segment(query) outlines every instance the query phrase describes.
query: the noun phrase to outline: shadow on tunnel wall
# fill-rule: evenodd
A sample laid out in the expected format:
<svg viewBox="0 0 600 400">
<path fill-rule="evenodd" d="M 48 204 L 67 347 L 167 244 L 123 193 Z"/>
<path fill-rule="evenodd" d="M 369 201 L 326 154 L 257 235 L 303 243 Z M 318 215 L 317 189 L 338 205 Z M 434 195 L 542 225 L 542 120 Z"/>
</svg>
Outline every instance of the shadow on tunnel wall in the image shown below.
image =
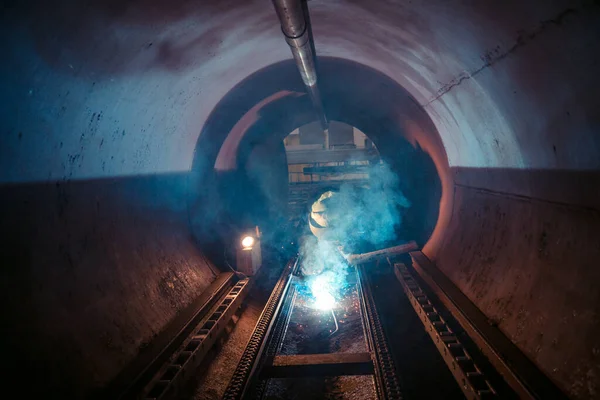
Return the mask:
<svg viewBox="0 0 600 400">
<path fill-rule="evenodd" d="M 440 204 L 442 196 L 442 185 L 435 165 L 430 156 L 418 146 L 415 148 L 410 148 L 403 152 L 394 154 L 384 158 L 393 171 L 398 171 L 399 185 L 402 192 L 410 202 L 410 207 L 402 209 L 401 222 L 396 233 L 397 238 L 403 241 L 415 240 L 421 248 L 428 240 L 433 232 L 439 217 Z"/>
<path fill-rule="evenodd" d="M 86 398 L 103 392 L 111 381 L 117 392 L 132 381 L 168 342 L 195 309 L 189 307 L 214 279 L 217 271 L 197 248 L 189 232 L 186 197 L 188 186 L 188 173 L 45 183 L 0 185 L 0 253 L 2 257 L 0 288 L 3 311 L 2 353 L 9 368 L 3 369 L 4 380 L 19 388 L 19 397 Z M 113 394 L 101 398 L 116 398 Z"/>
<path fill-rule="evenodd" d="M 286 232 L 287 226 L 284 216 L 287 205 L 287 163 L 282 139 L 296 127 L 311 121 L 313 117 L 308 97 L 302 94 L 302 83 L 292 62 L 288 62 L 283 70 L 280 66 L 268 67 L 240 83 L 225 96 L 213 111 L 204 126 L 197 143 L 190 181 L 189 202 L 189 212 L 192 229 L 197 242 L 214 260 L 222 260 L 227 247 L 236 242 L 241 233 L 258 225 L 269 238 Z M 267 103 L 259 110 L 252 109 L 255 105 L 270 96 L 272 92 L 289 94 L 275 101 Z M 231 133 L 241 128 L 240 140 L 232 143 L 226 141 L 225 132 Z M 243 118 L 250 120 L 249 124 L 236 125 Z M 260 79 L 254 78 L 259 73 Z"/>
<path fill-rule="evenodd" d="M 243 4 L 236 0 L 207 0 L 200 3 L 189 0 L 164 1 L 160 0 L 94 0 L 83 2 L 75 0 L 62 0 L 50 2 L 35 0 L 2 2 L 2 10 L 17 19 L 27 18 L 30 23 L 28 29 L 34 40 L 36 51 L 46 64 L 58 71 L 67 74 L 78 75 L 92 70 L 99 79 L 108 76 L 133 74 L 140 70 L 154 69 L 172 71 L 181 71 L 189 67 L 197 67 L 210 62 L 215 55 L 209 50 L 219 47 L 220 51 L 237 51 L 237 42 L 225 40 L 233 33 L 232 28 L 223 30 L 223 26 L 237 27 L 237 34 L 247 37 L 255 37 L 271 28 L 275 20 L 272 12 L 256 13 L 256 9 L 262 9 L 251 2 Z M 185 29 L 185 34 L 158 37 L 156 26 L 176 26 L 194 20 L 194 30 Z M 111 57 L 98 57 L 97 54 L 114 55 L 137 54 L 141 49 L 144 54 L 141 63 L 120 62 Z"/>
</svg>

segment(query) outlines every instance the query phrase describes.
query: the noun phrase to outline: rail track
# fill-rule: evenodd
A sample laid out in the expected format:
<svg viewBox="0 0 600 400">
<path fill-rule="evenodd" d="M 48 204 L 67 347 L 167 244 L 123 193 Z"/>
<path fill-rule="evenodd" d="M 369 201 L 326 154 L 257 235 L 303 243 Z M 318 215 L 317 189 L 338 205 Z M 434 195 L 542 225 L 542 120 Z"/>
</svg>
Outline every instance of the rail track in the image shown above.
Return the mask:
<svg viewBox="0 0 600 400">
<path fill-rule="evenodd" d="M 373 284 L 369 277 L 367 265 L 360 265 L 355 268 L 348 267 L 348 287 L 335 310 L 311 310 L 307 305 L 310 301 L 297 274 L 301 261 L 296 260 L 287 267 L 273 292 L 244 353 L 223 398 L 227 400 L 274 398 L 285 398 L 291 395 L 299 395 L 306 398 L 321 398 L 326 396 L 318 391 L 336 391 L 331 382 L 342 382 L 342 391 L 352 377 L 358 377 L 363 389 L 357 397 L 390 400 L 403 398 L 401 379 L 397 371 L 393 354 L 373 296 Z M 498 394 L 469 353 L 429 301 L 425 293 L 412 277 L 405 266 L 398 276 L 408 298 L 434 340 L 466 397 L 470 399 L 493 398 Z M 354 305 L 353 313 L 358 317 L 360 329 L 356 329 L 357 321 L 348 325 L 348 320 L 352 317 L 348 311 L 348 304 Z M 310 324 L 322 328 L 321 332 L 316 331 L 308 332 Z M 352 343 L 349 347 L 338 343 L 349 338 Z M 301 335 L 297 331 L 299 325 L 302 329 Z M 338 346 L 331 346 L 337 340 Z"/>
<path fill-rule="evenodd" d="M 251 283 L 249 278 L 239 280 L 231 285 L 224 295 L 217 298 L 198 320 L 193 322 L 191 332 L 184 334 L 178 347 L 154 374 L 135 398 L 147 400 L 164 400 L 176 398 L 188 380 L 195 372 L 213 346 L 214 346 L 230 321 L 235 312 L 239 309 L 247 294 Z"/>
<path fill-rule="evenodd" d="M 483 346 L 473 341 L 463 321 L 459 322 L 427 284 L 411 266 L 387 260 L 388 265 L 379 265 L 380 261 L 346 266 L 343 287 L 334 307 L 318 308 L 299 271 L 303 260 L 295 258 L 288 262 L 274 287 L 222 398 L 228 400 L 304 398 L 361 399 L 393 400 L 407 398 L 429 398 L 433 392 L 424 390 L 423 397 L 415 396 L 415 388 L 410 387 L 411 377 L 404 375 L 417 367 L 406 360 L 406 352 L 398 356 L 397 342 L 413 340 L 398 332 L 393 324 L 404 323 L 422 337 L 429 336 L 429 360 L 432 354 L 439 360 L 420 368 L 420 373 L 437 377 L 429 382 L 440 382 L 437 375 L 446 375 L 446 384 L 453 386 L 453 393 L 443 398 L 487 399 L 492 398 L 539 398 L 514 374 L 507 368 L 503 369 L 485 353 Z M 194 374 L 209 349 L 213 345 L 235 311 L 241 306 L 252 280 L 242 279 L 233 284 L 225 295 L 215 303 L 144 389 L 142 400 L 176 399 L 181 385 Z M 400 298 L 413 317 L 400 320 L 390 314 L 388 302 L 391 298 Z M 410 357 L 420 358 L 426 351 L 413 341 Z M 375 271 L 385 271 L 377 279 Z M 383 278 L 386 284 L 378 290 Z"/>
<path fill-rule="evenodd" d="M 373 397 L 381 399 L 401 399 L 402 395 L 394 364 L 374 302 L 370 286 L 363 276 L 363 267 L 350 269 L 345 301 L 360 318 L 349 325 L 361 330 L 350 333 L 352 338 L 362 342 L 362 346 L 340 349 L 336 352 L 330 352 L 330 344 L 348 325 L 344 324 L 350 312 L 341 310 L 339 326 L 335 310 L 312 310 L 307 305 L 309 300 L 302 283 L 296 275 L 300 263 L 297 259 L 285 272 L 275 289 L 261 317 L 223 398 L 228 400 L 241 399 L 255 399 L 273 397 L 271 392 L 285 393 L 286 380 L 305 380 L 308 386 L 319 387 L 319 378 L 325 378 L 359 376 L 368 378 L 361 381 L 371 383 Z M 319 332 L 307 333 L 300 338 L 290 328 L 309 325 L 311 319 L 315 326 L 321 325 L 324 329 Z M 323 394 L 308 391 L 304 395 L 316 398 Z M 294 391 L 308 390 L 294 385 Z M 304 348 L 299 348 L 298 342 L 306 342 Z M 288 340 L 288 336 L 296 337 Z"/>
</svg>

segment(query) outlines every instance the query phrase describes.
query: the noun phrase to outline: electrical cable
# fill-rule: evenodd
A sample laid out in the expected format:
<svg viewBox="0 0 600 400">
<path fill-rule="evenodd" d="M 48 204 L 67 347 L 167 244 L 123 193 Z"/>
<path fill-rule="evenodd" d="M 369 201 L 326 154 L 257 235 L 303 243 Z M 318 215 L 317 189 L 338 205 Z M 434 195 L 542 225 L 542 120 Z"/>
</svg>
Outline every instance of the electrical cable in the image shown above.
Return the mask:
<svg viewBox="0 0 600 400">
<path fill-rule="evenodd" d="M 339 328 L 336 316 L 335 317 L 335 312 L 332 308 L 331 310 L 332 314 L 336 328 L 329 336 L 331 336 L 337 332 L 338 332 Z"/>
</svg>

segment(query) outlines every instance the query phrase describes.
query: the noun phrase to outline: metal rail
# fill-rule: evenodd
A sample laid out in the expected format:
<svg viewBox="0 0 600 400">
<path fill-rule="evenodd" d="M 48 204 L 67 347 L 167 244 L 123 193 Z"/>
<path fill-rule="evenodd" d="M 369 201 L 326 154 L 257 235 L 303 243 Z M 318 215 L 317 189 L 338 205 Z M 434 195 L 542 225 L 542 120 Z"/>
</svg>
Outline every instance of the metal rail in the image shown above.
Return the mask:
<svg viewBox="0 0 600 400">
<path fill-rule="evenodd" d="M 258 370 L 259 364 L 257 363 L 265 347 L 265 339 L 272 330 L 275 321 L 274 317 L 278 314 L 282 306 L 281 299 L 286 299 L 285 293 L 289 290 L 292 273 L 296 270 L 298 263 L 298 259 L 292 259 L 285 268 L 270 297 L 259 319 L 251 337 L 223 397 L 224 400 L 232 400 L 241 399 L 249 391 L 251 384 L 251 377 L 255 376 Z"/>
<path fill-rule="evenodd" d="M 355 375 L 373 375 L 376 397 L 381 400 L 394 400 L 403 398 L 401 382 L 393 355 L 375 302 L 374 289 L 367 265 L 356 265 L 357 288 L 364 334 L 366 338 L 368 353 L 337 353 L 284 355 L 280 354 L 282 346 L 290 321 L 297 293 L 294 274 L 299 264 L 297 260 L 288 264 L 274 290 L 263 312 L 227 390 L 223 398 L 228 400 L 241 399 L 262 399 L 266 394 L 269 380 L 275 378 L 333 377 Z M 493 398 L 518 398 L 518 394 L 509 386 L 503 376 L 485 356 L 453 316 L 430 291 L 429 287 L 414 276 L 412 270 L 403 264 L 397 263 L 391 265 L 408 299 L 466 398 L 470 400 Z"/>
<path fill-rule="evenodd" d="M 376 307 L 371 288 L 371 283 L 368 279 L 364 266 L 359 266 L 357 269 L 359 284 L 359 296 L 361 300 L 361 306 L 363 314 L 363 323 L 374 364 L 374 374 L 378 398 L 388 400 L 402 399 L 402 394 L 394 363 Z"/>
<path fill-rule="evenodd" d="M 497 398 L 496 392 L 464 346 L 448 325 L 444 319 L 430 301 L 426 294 L 404 264 L 395 264 L 395 273 L 418 316 L 421 320 L 450 370 L 454 376 L 467 399 L 478 399 Z"/>
<path fill-rule="evenodd" d="M 413 261 L 412 265 L 417 275 L 424 281 L 461 326 L 506 383 L 515 393 L 516 397 L 523 399 L 566 399 L 567 397 L 557 386 L 502 333 L 498 327 L 490 323 L 489 319 L 421 252 L 417 251 L 409 253 Z"/>
<path fill-rule="evenodd" d="M 389 345 L 380 316 L 375 303 L 373 275 L 368 273 L 371 268 L 362 263 L 356 267 L 356 288 L 367 351 L 360 353 L 335 353 L 282 355 L 282 349 L 298 293 L 296 272 L 301 261 L 294 257 L 285 267 L 263 311 L 223 397 L 227 400 L 258 399 L 265 397 L 270 379 L 286 378 L 333 377 L 356 375 L 373 375 L 375 395 L 380 400 L 394 400 L 403 398 L 401 385 L 393 353 Z M 408 299 L 466 398 L 470 400 L 493 398 L 522 398 L 521 393 L 512 386 L 502 370 L 487 358 L 484 349 L 474 341 L 454 314 L 447 310 L 446 302 L 440 301 L 427 280 L 423 280 L 409 267 L 401 263 L 393 263 L 387 259 Z M 203 318 L 190 326 L 192 333 L 172 355 L 141 393 L 141 400 L 164 400 L 176 398 L 189 377 L 194 374 L 208 352 L 218 339 L 247 294 L 251 281 L 243 278 L 230 288 L 224 297 L 217 296 Z"/>
<path fill-rule="evenodd" d="M 339 353 L 321 354 L 279 355 L 289 323 L 296 295 L 293 272 L 298 268 L 297 260 L 291 268 L 289 263 L 276 286 L 259 320 L 223 398 L 227 400 L 248 399 L 259 399 L 264 397 L 269 379 L 291 377 L 367 375 L 374 375 L 376 396 L 382 400 L 394 400 L 402 398 L 399 381 L 383 328 L 376 309 L 369 281 L 363 276 L 364 272 L 362 267 L 357 269 L 357 288 L 360 300 L 364 330 L 369 352 L 349 354 Z"/>
<path fill-rule="evenodd" d="M 115 399 L 126 400 L 139 399 L 141 393 L 154 378 L 164 365 L 181 346 L 194 330 L 210 313 L 217 303 L 231 288 L 235 283 L 235 275 L 230 272 L 220 273 L 216 278 L 202 294 L 179 314 L 145 349 L 141 350 L 134 362 L 124 369 L 106 389 L 95 398 L 100 399 Z"/>
<path fill-rule="evenodd" d="M 246 278 L 237 282 L 221 300 L 209 316 L 198 325 L 195 331 L 174 354 L 169 363 L 167 363 L 147 386 L 143 392 L 142 398 L 149 400 L 164 400 L 174 398 L 180 390 L 188 375 L 192 375 L 224 330 L 233 315 L 241 305 L 248 291 L 250 280 Z"/>
<path fill-rule="evenodd" d="M 252 399 L 257 399 L 262 398 L 266 391 L 268 380 L 271 376 L 265 374 L 264 367 L 273 364 L 277 353 L 281 346 L 284 337 L 288 327 L 292 309 L 296 295 L 295 286 L 290 284 L 287 295 L 284 297 L 276 319 L 273 325 L 273 329 L 268 333 L 263 352 L 263 356 L 256 363 L 254 372 L 255 376 L 250 378 L 249 382 L 248 389 L 245 393 L 245 398 Z M 294 279 L 292 275 L 290 282 Z"/>
</svg>

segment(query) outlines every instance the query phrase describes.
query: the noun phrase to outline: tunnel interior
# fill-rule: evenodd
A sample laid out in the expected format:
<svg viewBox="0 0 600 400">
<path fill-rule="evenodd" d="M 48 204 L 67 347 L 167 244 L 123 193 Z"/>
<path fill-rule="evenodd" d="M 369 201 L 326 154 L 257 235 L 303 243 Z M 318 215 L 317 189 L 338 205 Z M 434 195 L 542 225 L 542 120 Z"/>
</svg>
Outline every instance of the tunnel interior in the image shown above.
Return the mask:
<svg viewBox="0 0 600 400">
<path fill-rule="evenodd" d="M 214 213 L 210 218 L 231 223 L 218 223 L 219 237 L 226 242 L 238 232 L 253 226 L 260 226 L 268 237 L 276 237 L 285 242 L 295 241 L 294 234 L 286 224 L 287 190 L 287 167 L 283 140 L 292 130 L 316 120 L 311 103 L 305 94 L 294 63 L 289 60 L 267 67 L 253 74 L 237 85 L 218 103 L 199 137 L 193 170 L 202 180 L 206 174 L 214 174 L 214 184 L 217 190 L 205 190 L 190 199 L 190 211 L 193 216 L 195 207 L 211 202 Z M 318 63 L 325 83 L 322 88 L 326 112 L 330 119 L 356 127 L 367 134 L 379 150 L 382 160 L 397 178 L 399 191 L 405 195 L 411 205 L 402 215 L 402 221 L 396 228 L 395 240 L 415 240 L 425 245 L 437 224 L 439 212 L 448 212 L 448 199 L 442 204 L 442 185 L 440 175 L 448 176 L 448 162 L 438 133 L 425 112 L 405 89 L 384 75 L 368 67 L 346 60 L 322 56 Z M 192 220 L 201 244 L 202 228 L 211 226 L 202 208 Z M 230 136 L 224 137 L 220 132 L 230 129 Z M 282 240 L 282 233 L 292 236 Z"/>
<path fill-rule="evenodd" d="M 0 124 L 0 253 L 2 257 L 3 354 L 7 357 L 6 381 L 19 383 L 23 395 L 49 395 L 59 398 L 97 398 L 127 386 L 172 340 L 228 266 L 226 247 L 257 224 L 271 240 L 286 243 L 295 232 L 286 225 L 287 164 L 283 138 L 291 131 L 317 119 L 284 39 L 273 8 L 261 1 L 111 1 L 28 1 L 1 4 Z M 372 0 L 308 1 L 324 107 L 328 118 L 356 127 L 372 139 L 411 203 L 397 236 L 401 240 L 416 239 L 423 255 L 512 343 L 570 398 L 583 399 L 599 397 L 600 268 L 600 158 L 599 67 L 600 8 L 595 0 L 540 0 L 495 2 Z"/>
</svg>

